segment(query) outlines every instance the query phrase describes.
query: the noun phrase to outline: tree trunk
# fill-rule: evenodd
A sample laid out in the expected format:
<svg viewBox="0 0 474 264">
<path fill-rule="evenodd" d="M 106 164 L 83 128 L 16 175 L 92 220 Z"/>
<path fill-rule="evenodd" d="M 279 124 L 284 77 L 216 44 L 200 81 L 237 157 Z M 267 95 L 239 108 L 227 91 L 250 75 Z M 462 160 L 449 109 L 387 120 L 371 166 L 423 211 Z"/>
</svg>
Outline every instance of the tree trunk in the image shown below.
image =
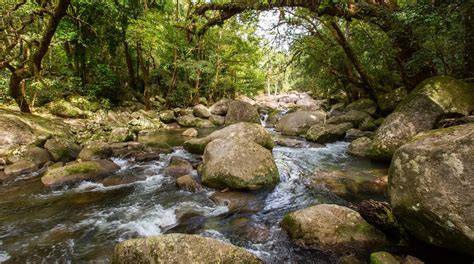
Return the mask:
<svg viewBox="0 0 474 264">
<path fill-rule="evenodd" d="M 362 80 L 367 86 L 366 91 L 371 99 L 378 103 L 377 92 L 381 86 L 369 73 L 368 71 L 362 64 L 352 48 L 350 46 L 345 37 L 343 33 L 337 24 L 337 22 L 330 18 L 329 24 L 330 30 L 333 34 L 338 44 L 340 44 L 349 60 L 350 60 L 359 74 Z"/>
<path fill-rule="evenodd" d="M 130 49 L 126 41 L 123 41 L 125 57 L 128 71 L 128 76 L 129 74 L 128 81 L 129 87 L 133 90 L 135 90 L 136 86 L 136 82 L 134 69 L 133 62 L 130 52 Z"/>
<path fill-rule="evenodd" d="M 21 68 L 16 70 L 11 74 L 9 86 L 10 92 L 10 94 L 14 99 L 18 105 L 21 111 L 27 113 L 31 113 L 31 111 L 28 103 L 26 98 L 25 85 L 24 81 L 30 74 L 30 73 L 26 68 Z"/>
</svg>

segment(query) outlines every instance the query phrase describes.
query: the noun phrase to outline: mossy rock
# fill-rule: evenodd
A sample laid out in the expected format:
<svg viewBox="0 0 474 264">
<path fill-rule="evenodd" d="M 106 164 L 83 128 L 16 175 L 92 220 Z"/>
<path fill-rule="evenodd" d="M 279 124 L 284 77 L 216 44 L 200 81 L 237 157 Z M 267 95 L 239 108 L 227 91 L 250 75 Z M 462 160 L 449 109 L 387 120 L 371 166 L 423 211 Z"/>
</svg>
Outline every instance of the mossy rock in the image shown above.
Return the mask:
<svg viewBox="0 0 474 264">
<path fill-rule="evenodd" d="M 71 139 L 58 137 L 53 137 L 55 138 L 48 139 L 44 145 L 45 149 L 49 152 L 52 157 L 54 161 L 68 162 L 76 159 L 79 154 L 81 150 L 80 146 L 79 146 L 73 141 Z"/>
<path fill-rule="evenodd" d="M 98 160 L 108 158 L 112 155 L 112 151 L 110 145 L 107 143 L 100 141 L 93 141 L 95 142 L 91 142 L 85 146 L 83 148 L 80 152 L 77 158 L 83 161 L 96 160 Z"/>
<path fill-rule="evenodd" d="M 463 115 L 468 115 L 474 108 L 474 88 L 471 84 L 449 77 L 442 76 L 430 78 L 418 85 L 416 89 L 405 98 L 393 113 L 387 117 L 383 123 L 377 130 L 373 139 L 372 145 L 368 153 L 371 159 L 389 162 L 397 149 L 409 141 L 412 137 L 421 132 L 435 128 L 438 120 L 443 115 L 455 113 Z"/>
<path fill-rule="evenodd" d="M 279 181 L 279 173 L 270 151 L 254 142 L 242 139 L 237 139 L 217 139 L 210 142 L 206 148 L 203 157 L 202 182 L 209 187 L 221 189 L 229 188 L 235 190 L 254 190 L 266 187 L 274 187 Z"/>
<path fill-rule="evenodd" d="M 60 120 L 53 118 L 47 118 L 37 115 L 22 113 L 17 111 L 0 108 L 0 156 L 7 155 L 12 150 L 21 145 L 33 145 L 42 146 L 47 139 L 56 136 L 70 138 L 72 134 L 69 129 L 69 126 Z"/>
<path fill-rule="evenodd" d="M 84 111 L 65 100 L 57 100 L 59 101 L 54 101 L 47 104 L 47 107 L 51 113 L 52 114 L 60 117 L 67 118 L 85 118 L 88 116 L 87 115 Z"/>
<path fill-rule="evenodd" d="M 228 104 L 228 108 L 225 120 L 225 125 L 229 125 L 241 122 L 245 122 L 254 123 L 260 124 L 260 117 L 257 108 L 250 104 L 250 103 L 239 100 L 233 100 Z"/>
<path fill-rule="evenodd" d="M 389 172 L 389 195 L 394 214 L 397 218 L 410 233 L 419 239 L 427 243 L 463 252 L 474 256 L 474 233 L 473 229 L 474 217 L 472 205 L 474 185 L 474 123 L 442 129 L 427 131 L 419 134 L 396 151 L 393 157 Z"/>
<path fill-rule="evenodd" d="M 292 113 L 288 114 L 282 117 L 275 125 L 276 130 L 279 131 L 284 135 L 290 135 L 294 136 L 304 134 L 314 125 L 324 123 L 325 117 L 325 113 L 321 111 L 299 111 Z"/>
<path fill-rule="evenodd" d="M 369 224 L 355 211 L 346 207 L 330 204 L 317 205 L 291 213 L 285 216 L 281 223 L 282 228 L 287 232 L 293 242 L 302 247 L 310 249 L 315 249 L 339 254 L 350 253 L 358 253 L 363 254 L 369 252 L 373 249 L 385 245 L 386 241 L 384 234 L 374 227 Z"/>
<path fill-rule="evenodd" d="M 384 251 L 379 251 L 381 252 L 375 252 L 370 255 L 370 264 L 400 264 L 401 262 L 396 259 L 393 255 L 389 253 Z"/>
<path fill-rule="evenodd" d="M 82 181 L 96 181 L 101 179 L 120 169 L 120 167 L 111 161 L 107 160 L 100 160 L 98 161 L 78 162 L 69 164 L 63 167 L 49 169 L 41 179 L 42 183 L 47 187 L 57 187 L 65 185 L 74 185 L 79 183 Z"/>
<path fill-rule="evenodd" d="M 263 263 L 262 261 L 244 249 L 221 241 L 196 235 L 176 234 L 165 235 L 128 240 L 121 243 L 116 246 L 111 261 L 112 264 L 139 263 L 233 263 Z"/>
</svg>

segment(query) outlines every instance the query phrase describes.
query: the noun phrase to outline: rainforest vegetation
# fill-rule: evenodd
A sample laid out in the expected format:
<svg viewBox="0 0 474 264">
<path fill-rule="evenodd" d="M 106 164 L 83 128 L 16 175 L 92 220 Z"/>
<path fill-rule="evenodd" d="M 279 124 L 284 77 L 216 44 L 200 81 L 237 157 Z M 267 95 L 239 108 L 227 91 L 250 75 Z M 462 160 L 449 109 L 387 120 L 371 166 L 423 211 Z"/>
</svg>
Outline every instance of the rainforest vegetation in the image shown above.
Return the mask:
<svg viewBox="0 0 474 264">
<path fill-rule="evenodd" d="M 474 245 L 474 0 L 41 0 L 0 0 L 0 263 L 367 263 L 376 264 L 473 263 Z"/>
<path fill-rule="evenodd" d="M 474 70 L 472 54 L 473 47 L 472 4 L 468 1 L 365 1 L 358 2 L 330 1 L 219 1 L 207 3 L 198 1 L 116 0 L 91 1 L 87 0 L 26 1 L 2 1 L 0 27 L 1 32 L 0 59 L 0 97 L 3 103 L 11 103 L 14 99 L 24 112 L 70 94 L 84 95 L 111 105 L 134 99 L 150 107 L 149 99 L 156 94 L 165 98 L 169 106 L 188 106 L 198 103 L 200 97 L 212 101 L 241 94 L 254 95 L 266 91 L 294 90 L 309 91 L 320 97 L 351 101 L 365 96 L 377 101 L 387 93 L 408 93 L 421 81 L 431 76 L 446 75 L 458 78 L 472 78 Z M 256 34 L 259 18 L 266 14 L 258 11 L 273 12 L 276 17 L 271 41 Z"/>
</svg>

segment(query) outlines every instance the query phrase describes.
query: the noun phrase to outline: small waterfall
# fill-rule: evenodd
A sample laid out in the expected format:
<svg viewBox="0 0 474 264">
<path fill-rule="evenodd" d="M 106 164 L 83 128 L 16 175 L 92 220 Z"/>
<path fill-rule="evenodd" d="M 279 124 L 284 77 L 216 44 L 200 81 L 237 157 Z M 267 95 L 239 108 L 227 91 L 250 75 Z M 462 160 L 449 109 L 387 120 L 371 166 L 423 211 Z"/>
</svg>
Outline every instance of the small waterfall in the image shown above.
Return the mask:
<svg viewBox="0 0 474 264">
<path fill-rule="evenodd" d="M 264 112 L 260 114 L 260 121 L 262 126 L 265 127 L 266 127 L 266 123 L 269 115 L 268 114 L 267 112 Z"/>
</svg>

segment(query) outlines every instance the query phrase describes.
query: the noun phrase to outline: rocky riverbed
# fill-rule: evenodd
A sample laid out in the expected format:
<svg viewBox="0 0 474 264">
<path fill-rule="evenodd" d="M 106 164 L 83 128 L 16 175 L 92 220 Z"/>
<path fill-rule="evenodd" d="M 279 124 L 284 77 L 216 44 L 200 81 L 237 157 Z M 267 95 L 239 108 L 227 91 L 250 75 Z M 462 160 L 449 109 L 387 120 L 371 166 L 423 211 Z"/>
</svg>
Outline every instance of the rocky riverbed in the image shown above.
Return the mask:
<svg viewBox="0 0 474 264">
<path fill-rule="evenodd" d="M 457 263 L 468 262 L 473 251 L 472 222 L 473 131 L 471 86 L 451 78 L 437 77 L 424 82 L 391 114 L 383 118 L 372 100 L 362 99 L 347 105 L 315 100 L 304 94 L 292 94 L 269 98 L 222 100 L 209 107 L 198 105 L 190 108 L 156 111 L 140 110 L 140 104 L 132 104 L 132 109 L 120 108 L 112 111 L 92 110 L 84 100 L 69 98 L 52 104 L 35 115 L 24 114 L 5 108 L 0 109 L 0 182 L 0 262 L 63 262 L 110 261 L 120 263 L 150 259 L 167 262 L 198 258 L 212 262 L 232 262 L 239 258 L 251 263 L 309 262 L 322 263 L 353 263 L 370 261 L 374 263 L 415 263 L 451 260 Z M 206 251 L 203 244 L 212 244 L 216 252 Z"/>
</svg>

